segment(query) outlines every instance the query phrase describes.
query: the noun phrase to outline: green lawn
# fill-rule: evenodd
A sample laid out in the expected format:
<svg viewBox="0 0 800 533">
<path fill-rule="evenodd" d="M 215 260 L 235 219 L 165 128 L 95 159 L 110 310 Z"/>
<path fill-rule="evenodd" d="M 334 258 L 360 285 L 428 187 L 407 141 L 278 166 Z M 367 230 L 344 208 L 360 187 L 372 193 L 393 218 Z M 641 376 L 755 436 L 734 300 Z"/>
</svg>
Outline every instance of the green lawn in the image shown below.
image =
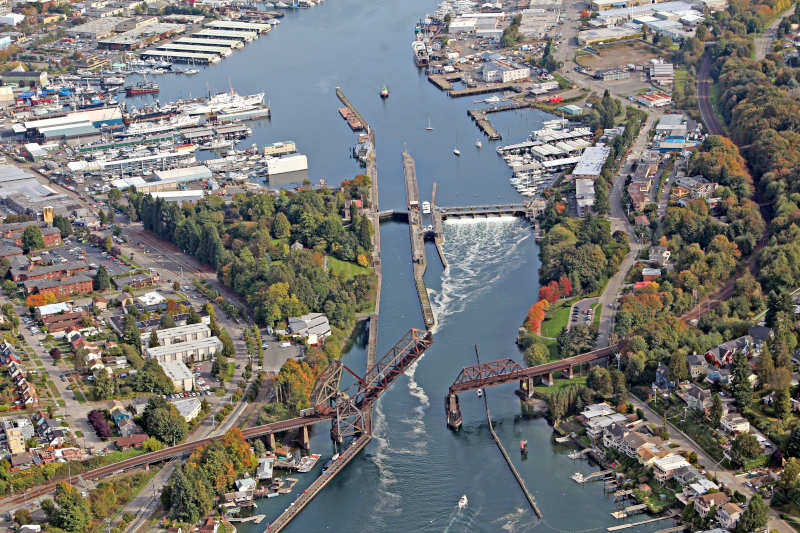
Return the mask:
<svg viewBox="0 0 800 533">
<path fill-rule="evenodd" d="M 592 305 L 592 309 L 594 313 L 593 318 L 593 323 L 595 326 L 599 326 L 601 315 L 600 303 L 599 302 Z"/>
<path fill-rule="evenodd" d="M 354 263 L 342 261 L 333 257 L 329 256 L 327 260 L 329 269 L 332 272 L 344 275 L 347 279 L 351 279 L 360 274 L 374 274 L 374 270 L 371 268 L 362 267 Z"/>
<path fill-rule="evenodd" d="M 546 313 L 545 319 L 542 323 L 541 328 L 541 336 L 546 337 L 556 337 L 560 332 L 568 323 L 571 306 L 578 298 L 572 298 L 565 300 L 560 300 L 551 306 Z"/>
<path fill-rule="evenodd" d="M 554 385 L 547 387 L 540 385 L 536 386 L 537 392 L 548 393 L 556 390 L 561 389 L 568 387 L 572 385 L 586 385 L 586 375 L 581 377 L 576 377 L 572 379 L 562 378 L 558 379 L 554 379 Z"/>
</svg>

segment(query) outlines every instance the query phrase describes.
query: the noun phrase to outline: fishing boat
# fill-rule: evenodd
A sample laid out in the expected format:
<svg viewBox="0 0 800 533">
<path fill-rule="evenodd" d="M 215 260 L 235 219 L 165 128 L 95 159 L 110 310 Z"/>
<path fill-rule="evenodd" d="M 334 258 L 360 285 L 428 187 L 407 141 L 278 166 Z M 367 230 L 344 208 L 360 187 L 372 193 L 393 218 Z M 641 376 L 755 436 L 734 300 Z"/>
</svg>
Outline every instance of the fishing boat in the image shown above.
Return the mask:
<svg viewBox="0 0 800 533">
<path fill-rule="evenodd" d="M 129 96 L 158 93 L 160 89 L 158 84 L 154 82 L 149 82 L 143 81 L 131 86 L 126 86 L 126 95 Z"/>
<path fill-rule="evenodd" d="M 458 148 L 454 148 L 453 150 L 453 154 L 457 156 L 460 156 L 461 154 L 460 150 Z"/>
<path fill-rule="evenodd" d="M 458 507 L 461 509 L 465 509 L 468 505 L 468 499 L 466 495 L 462 495 L 458 501 Z"/>
<path fill-rule="evenodd" d="M 385 84 L 380 91 L 380 97 L 383 99 L 387 99 L 389 96 L 389 91 Z"/>
<path fill-rule="evenodd" d="M 482 147 L 482 141 L 479 139 L 477 139 L 475 145 L 477 149 L 481 149 Z"/>
</svg>

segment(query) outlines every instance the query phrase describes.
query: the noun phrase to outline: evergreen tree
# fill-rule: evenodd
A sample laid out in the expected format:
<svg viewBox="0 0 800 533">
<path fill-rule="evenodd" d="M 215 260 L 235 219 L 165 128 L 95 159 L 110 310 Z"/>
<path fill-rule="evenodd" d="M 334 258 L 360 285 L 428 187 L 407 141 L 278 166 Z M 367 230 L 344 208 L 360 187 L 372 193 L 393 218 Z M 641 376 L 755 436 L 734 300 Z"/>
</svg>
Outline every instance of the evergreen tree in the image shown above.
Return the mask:
<svg viewBox="0 0 800 533">
<path fill-rule="evenodd" d="M 677 351 L 671 356 L 668 371 L 668 376 L 670 380 L 675 382 L 688 380 L 690 375 L 689 372 L 688 362 L 686 354 L 682 351 Z"/>
<path fill-rule="evenodd" d="M 201 322 L 201 318 L 197 311 L 192 307 L 189 311 L 187 319 L 187 324 L 197 324 Z"/>
<path fill-rule="evenodd" d="M 161 315 L 160 320 L 159 329 L 167 329 L 176 327 L 175 321 L 172 315 L 168 312 L 165 312 Z"/>
<path fill-rule="evenodd" d="M 138 327 L 136 317 L 130 313 L 125 314 L 123 334 L 124 341 L 128 344 L 134 347 L 137 351 L 141 353 L 141 332 Z"/>
<path fill-rule="evenodd" d="M 763 388 L 764 387 L 771 382 L 773 373 L 775 368 L 771 352 L 769 349 L 767 343 L 762 347 L 762 352 L 756 363 L 755 371 L 759 379 L 759 386 Z"/>
<path fill-rule="evenodd" d="M 792 430 L 788 443 L 786 447 L 786 452 L 789 457 L 800 457 L 800 425 L 796 425 Z"/>
<path fill-rule="evenodd" d="M 732 381 L 733 395 L 740 410 L 745 409 L 751 403 L 752 397 L 752 388 L 750 383 L 747 379 L 750 373 L 750 367 L 746 355 L 741 351 L 737 351 L 734 356 L 731 375 Z"/>
<path fill-rule="evenodd" d="M 559 333 L 556 340 L 559 355 L 563 358 L 569 356 L 570 350 L 570 341 L 569 332 L 565 326 Z"/>
<path fill-rule="evenodd" d="M 95 285 L 97 290 L 101 291 L 106 290 L 110 287 L 111 283 L 109 274 L 105 267 L 101 265 L 98 269 L 95 279 Z"/>
<path fill-rule="evenodd" d="M 154 328 L 151 332 L 151 333 L 149 341 L 149 347 L 155 347 L 159 346 L 159 342 L 157 332 L 158 331 Z"/>
<path fill-rule="evenodd" d="M 587 379 L 587 386 L 602 396 L 607 397 L 613 393 L 613 388 L 610 374 L 606 369 L 599 366 L 595 366 L 591 370 Z"/>
<path fill-rule="evenodd" d="M 72 234 L 72 225 L 69 220 L 65 217 L 59 215 L 55 215 L 53 219 L 53 226 L 58 228 L 60 230 L 62 239 L 67 237 Z"/>
<path fill-rule="evenodd" d="M 273 237 L 277 239 L 281 239 L 288 238 L 291 232 L 291 226 L 285 214 L 279 212 L 273 220 L 272 225 L 272 229 Z"/>
<path fill-rule="evenodd" d="M 714 428 L 718 428 L 720 425 L 721 419 L 723 415 L 723 405 L 719 394 L 715 392 L 712 396 L 712 405 L 710 411 L 710 417 Z"/>
</svg>

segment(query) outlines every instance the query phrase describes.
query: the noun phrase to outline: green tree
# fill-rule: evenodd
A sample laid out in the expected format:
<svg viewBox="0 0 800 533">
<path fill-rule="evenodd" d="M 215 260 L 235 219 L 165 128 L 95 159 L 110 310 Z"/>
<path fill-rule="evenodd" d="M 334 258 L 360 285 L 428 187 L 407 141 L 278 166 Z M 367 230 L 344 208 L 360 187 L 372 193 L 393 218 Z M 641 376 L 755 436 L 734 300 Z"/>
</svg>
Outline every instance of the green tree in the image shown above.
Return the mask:
<svg viewBox="0 0 800 533">
<path fill-rule="evenodd" d="M 773 359 L 770 351 L 767 345 L 764 345 L 761 354 L 757 360 L 755 370 L 758 377 L 760 386 L 764 387 L 772 381 L 772 375 L 775 369 Z"/>
<path fill-rule="evenodd" d="M 102 291 L 107 290 L 111 286 L 111 282 L 109 274 L 105 267 L 102 265 L 98 268 L 95 280 L 95 285 L 97 290 Z"/>
<path fill-rule="evenodd" d="M 800 425 L 796 425 L 792 430 L 786 449 L 786 452 L 789 457 L 800 457 Z"/>
<path fill-rule="evenodd" d="M 289 237 L 291 232 L 291 226 L 285 214 L 279 212 L 273 220 L 272 225 L 272 229 L 273 237 L 277 239 L 284 239 Z"/>
<path fill-rule="evenodd" d="M 526 350 L 524 355 L 527 366 L 535 366 L 546 363 L 548 361 L 550 352 L 546 344 L 539 342 L 533 344 Z"/>
<path fill-rule="evenodd" d="M 141 332 L 137 324 L 136 317 L 130 313 L 126 313 L 124 321 L 123 336 L 126 343 L 134 347 L 137 351 L 141 353 Z"/>
<path fill-rule="evenodd" d="M 55 497 L 54 500 L 55 506 L 50 522 L 55 526 L 69 532 L 81 532 L 85 531 L 90 519 L 90 511 L 88 501 L 82 497 L 78 490 L 67 483 L 63 482 L 56 487 Z"/>
<path fill-rule="evenodd" d="M 260 439 L 256 439 L 253 446 L 255 455 L 258 457 L 262 456 L 266 451 L 266 447 L 262 439 L 258 438 Z"/>
<path fill-rule="evenodd" d="M 191 307 L 188 314 L 187 320 L 187 324 L 197 324 L 201 322 L 201 318 L 198 312 L 192 307 Z"/>
<path fill-rule="evenodd" d="M 168 404 L 162 397 L 158 396 L 150 399 L 142 415 L 140 421 L 147 434 L 169 445 L 173 445 L 182 441 L 186 434 L 187 430 L 187 426 L 186 422 L 177 410 L 172 404 Z"/>
<path fill-rule="evenodd" d="M 617 406 L 627 403 L 627 385 L 625 375 L 623 372 L 613 368 L 610 373 L 615 402 Z"/>
<path fill-rule="evenodd" d="M 114 378 L 108 374 L 105 370 L 100 370 L 95 378 L 95 396 L 99 399 L 109 399 L 114 397 L 116 390 L 116 386 Z"/>
<path fill-rule="evenodd" d="M 733 395 L 740 410 L 748 407 L 752 400 L 752 388 L 748 378 L 750 371 L 750 367 L 746 355 L 741 351 L 737 351 L 734 356 L 731 375 L 732 381 Z"/>
<path fill-rule="evenodd" d="M 175 320 L 169 312 L 165 312 L 161 315 L 160 320 L 159 329 L 167 329 L 176 327 Z"/>
<path fill-rule="evenodd" d="M 719 428 L 723 414 L 723 405 L 719 394 L 715 392 L 712 396 L 712 405 L 710 411 L 710 417 L 714 428 Z"/>
<path fill-rule="evenodd" d="M 564 326 L 559 333 L 556 339 L 558 351 L 559 354 L 562 358 L 570 356 L 570 337 L 568 329 Z"/>
<path fill-rule="evenodd" d="M 25 253 L 44 248 L 45 246 L 43 235 L 39 227 L 35 225 L 31 225 L 26 227 L 21 237 L 23 249 Z"/>
<path fill-rule="evenodd" d="M 150 348 L 159 346 L 159 342 L 157 332 L 158 331 L 154 328 L 151 332 L 148 345 Z"/>
<path fill-rule="evenodd" d="M 732 456 L 733 462 L 740 466 L 742 466 L 747 461 L 758 457 L 761 453 L 761 449 L 757 439 L 753 434 L 748 432 L 749 433 L 740 433 L 735 438 L 732 447 Z"/>
<path fill-rule="evenodd" d="M 14 514 L 14 520 L 19 526 L 30 524 L 32 523 L 31 518 L 31 514 L 29 510 L 23 508 L 17 510 Z"/>
<path fill-rule="evenodd" d="M 207 481 L 200 475 L 196 468 L 189 465 L 184 465 L 176 470 L 170 479 L 162 494 L 162 502 L 166 508 L 170 508 L 170 513 L 174 518 L 191 523 L 196 522 L 202 517 L 207 515 L 213 504 L 213 495 Z"/>
<path fill-rule="evenodd" d="M 613 388 L 610 374 L 606 369 L 599 366 L 595 366 L 591 370 L 587 379 L 587 386 L 602 396 L 607 397 L 613 395 Z"/>
<path fill-rule="evenodd" d="M 69 220 L 65 217 L 59 215 L 55 215 L 53 219 L 53 226 L 56 227 L 60 230 L 62 239 L 68 237 L 72 234 L 72 225 Z"/>
<path fill-rule="evenodd" d="M 768 518 L 768 509 L 761 496 L 758 493 L 754 494 L 745 510 L 742 514 L 736 526 L 735 533 L 745 533 L 762 530 L 766 525 Z"/>
<path fill-rule="evenodd" d="M 104 250 L 108 253 L 110 253 L 113 247 L 113 241 L 111 237 L 112 236 L 106 236 L 103 242 L 103 246 Z"/>
<path fill-rule="evenodd" d="M 800 462 L 792 456 L 786 463 L 779 479 L 776 484 L 777 488 L 787 494 L 791 491 L 797 488 L 799 481 L 798 476 L 800 476 Z"/>
<path fill-rule="evenodd" d="M 676 382 L 688 380 L 690 375 L 689 372 L 688 362 L 686 354 L 682 351 L 676 351 L 670 359 L 668 374 L 670 381 L 674 381 Z"/>
</svg>

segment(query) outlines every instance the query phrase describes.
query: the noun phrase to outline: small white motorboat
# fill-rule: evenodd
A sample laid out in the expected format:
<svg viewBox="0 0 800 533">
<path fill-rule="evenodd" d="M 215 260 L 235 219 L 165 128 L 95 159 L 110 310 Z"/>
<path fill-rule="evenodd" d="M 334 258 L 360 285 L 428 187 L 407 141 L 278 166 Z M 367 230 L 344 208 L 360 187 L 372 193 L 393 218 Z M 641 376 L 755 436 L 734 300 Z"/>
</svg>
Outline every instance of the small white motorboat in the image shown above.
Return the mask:
<svg viewBox="0 0 800 533">
<path fill-rule="evenodd" d="M 481 149 L 482 147 L 482 141 L 479 139 L 477 139 L 475 144 L 476 148 Z"/>
<path fill-rule="evenodd" d="M 476 390 L 476 394 L 478 398 L 484 397 L 483 396 L 483 390 L 480 388 Z"/>
<path fill-rule="evenodd" d="M 454 148 L 453 150 L 453 154 L 457 156 L 460 156 L 461 154 L 460 150 L 458 148 Z"/>
<path fill-rule="evenodd" d="M 468 500 L 466 495 L 462 495 L 459 500 L 458 503 L 458 507 L 461 509 L 465 509 L 468 505 Z"/>
</svg>

